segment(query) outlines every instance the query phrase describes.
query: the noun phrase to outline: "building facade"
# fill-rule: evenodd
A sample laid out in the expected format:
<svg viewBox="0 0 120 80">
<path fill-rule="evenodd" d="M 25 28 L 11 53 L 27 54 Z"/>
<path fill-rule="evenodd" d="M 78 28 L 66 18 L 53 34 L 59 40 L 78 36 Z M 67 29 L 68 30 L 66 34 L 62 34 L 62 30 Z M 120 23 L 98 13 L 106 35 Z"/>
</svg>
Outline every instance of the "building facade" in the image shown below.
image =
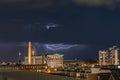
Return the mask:
<svg viewBox="0 0 120 80">
<path fill-rule="evenodd" d="M 116 47 L 118 46 L 114 46 L 111 48 L 108 49 L 110 50 L 100 50 L 99 53 L 99 64 L 100 66 L 113 65 L 119 65 L 120 63 L 119 61 L 120 57 L 120 52 L 119 48 Z"/>
<path fill-rule="evenodd" d="M 33 65 L 46 64 L 47 64 L 48 67 L 53 68 L 63 67 L 63 55 L 59 54 L 42 54 L 38 56 L 32 56 L 31 59 L 31 64 Z M 25 57 L 25 64 L 28 64 L 28 57 Z"/>
<path fill-rule="evenodd" d="M 57 54 L 53 54 L 55 55 L 47 55 L 47 65 L 51 67 L 52 68 L 63 67 L 63 55 Z"/>
<path fill-rule="evenodd" d="M 39 64 L 42 64 L 42 56 L 32 56 L 31 60 L 31 64 L 37 64 L 35 65 Z M 25 64 L 28 64 L 28 57 L 25 57 Z"/>
</svg>

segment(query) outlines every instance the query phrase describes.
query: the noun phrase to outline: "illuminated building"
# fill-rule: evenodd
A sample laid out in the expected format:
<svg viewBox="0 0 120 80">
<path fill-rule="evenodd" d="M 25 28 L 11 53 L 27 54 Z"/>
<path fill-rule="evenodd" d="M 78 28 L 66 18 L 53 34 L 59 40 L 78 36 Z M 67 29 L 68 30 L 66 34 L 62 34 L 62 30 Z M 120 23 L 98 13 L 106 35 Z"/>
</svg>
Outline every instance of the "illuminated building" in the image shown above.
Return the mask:
<svg viewBox="0 0 120 80">
<path fill-rule="evenodd" d="M 52 55 L 47 55 L 47 65 L 51 67 L 52 68 L 64 67 L 63 66 L 63 55 L 58 54 L 54 54 Z"/>
<path fill-rule="evenodd" d="M 103 50 L 102 52 L 100 49 L 99 54 L 99 65 L 109 65 L 109 61 L 108 63 L 109 59 L 108 57 L 107 59 L 108 51 L 107 50 Z"/>
<path fill-rule="evenodd" d="M 36 57 L 35 52 L 36 51 L 32 50 L 32 43 L 30 42 L 28 42 L 28 56 L 25 57 L 25 64 L 28 65 L 29 64 L 30 65 L 43 64 L 47 64 L 48 66 L 48 67 L 52 68 L 56 68 L 64 66 L 63 65 L 63 55 L 57 54 L 42 54 L 37 56 Z"/>
<path fill-rule="evenodd" d="M 31 64 L 33 65 L 36 64 L 34 65 L 39 64 L 47 64 L 48 67 L 53 68 L 63 67 L 63 55 L 57 54 L 43 54 L 39 55 L 35 56 L 35 55 L 31 57 Z M 28 57 L 25 57 L 25 64 L 29 64 L 28 63 L 27 60 L 28 62 Z"/>
<path fill-rule="evenodd" d="M 99 53 L 99 64 L 100 66 L 111 65 L 119 65 L 119 61 L 120 57 L 119 49 L 115 46 L 111 47 L 113 48 L 109 48 L 109 50 L 100 50 Z"/>
<path fill-rule="evenodd" d="M 85 60 L 85 61 L 74 59 L 76 60 L 64 60 L 64 67 L 75 66 L 83 66 L 94 67 L 97 63 L 97 61 L 95 60 L 90 59 L 92 60 Z"/>
<path fill-rule="evenodd" d="M 42 56 L 32 56 L 31 59 L 31 64 L 42 64 Z M 25 64 L 28 64 L 27 59 L 28 61 L 28 57 L 25 57 Z"/>
</svg>

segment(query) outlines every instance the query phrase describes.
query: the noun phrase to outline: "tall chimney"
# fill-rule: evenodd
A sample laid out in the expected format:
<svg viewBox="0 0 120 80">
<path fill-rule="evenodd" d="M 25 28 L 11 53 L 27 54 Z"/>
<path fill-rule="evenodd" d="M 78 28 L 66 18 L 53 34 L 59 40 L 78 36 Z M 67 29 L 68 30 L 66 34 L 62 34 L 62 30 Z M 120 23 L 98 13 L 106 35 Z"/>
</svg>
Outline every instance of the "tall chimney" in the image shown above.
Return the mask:
<svg viewBox="0 0 120 80">
<path fill-rule="evenodd" d="M 30 41 L 28 43 L 28 64 L 31 64 L 31 60 L 32 52 L 32 45 Z"/>
</svg>

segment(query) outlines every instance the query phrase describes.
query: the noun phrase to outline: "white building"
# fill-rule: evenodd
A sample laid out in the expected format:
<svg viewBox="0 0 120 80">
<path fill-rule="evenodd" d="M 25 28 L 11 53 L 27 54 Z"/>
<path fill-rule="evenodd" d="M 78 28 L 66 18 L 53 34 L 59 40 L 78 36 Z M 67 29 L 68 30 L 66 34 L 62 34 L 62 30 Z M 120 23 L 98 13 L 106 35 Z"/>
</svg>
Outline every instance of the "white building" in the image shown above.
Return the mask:
<svg viewBox="0 0 120 80">
<path fill-rule="evenodd" d="M 31 60 L 31 64 L 42 64 L 42 56 L 32 56 Z M 28 64 L 28 57 L 25 57 L 25 64 Z"/>
<path fill-rule="evenodd" d="M 63 67 L 63 55 L 57 54 L 53 54 L 55 55 L 47 55 L 47 65 L 51 67 L 52 68 Z"/>
<path fill-rule="evenodd" d="M 119 49 L 115 46 L 111 47 L 113 48 L 109 48 L 109 50 L 100 50 L 99 53 L 99 64 L 100 66 L 111 65 L 119 65 L 120 64 L 119 60 L 120 58 L 120 54 Z"/>
<path fill-rule="evenodd" d="M 46 64 L 47 64 L 48 67 L 53 68 L 63 67 L 63 55 L 57 54 L 43 54 L 36 56 L 32 56 L 31 59 L 31 64 L 33 65 Z M 25 64 L 28 64 L 28 57 L 25 57 Z"/>
</svg>

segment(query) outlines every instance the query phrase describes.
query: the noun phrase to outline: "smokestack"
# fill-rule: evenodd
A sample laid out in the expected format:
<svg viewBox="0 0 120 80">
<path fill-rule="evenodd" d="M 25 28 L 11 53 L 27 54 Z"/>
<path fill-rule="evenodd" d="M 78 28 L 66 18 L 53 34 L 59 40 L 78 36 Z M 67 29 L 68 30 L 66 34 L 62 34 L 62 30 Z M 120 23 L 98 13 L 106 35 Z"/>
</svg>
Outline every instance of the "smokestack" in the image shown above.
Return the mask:
<svg viewBox="0 0 120 80">
<path fill-rule="evenodd" d="M 32 45 L 30 41 L 28 43 L 28 64 L 31 64 L 31 60 L 32 52 Z"/>
</svg>

